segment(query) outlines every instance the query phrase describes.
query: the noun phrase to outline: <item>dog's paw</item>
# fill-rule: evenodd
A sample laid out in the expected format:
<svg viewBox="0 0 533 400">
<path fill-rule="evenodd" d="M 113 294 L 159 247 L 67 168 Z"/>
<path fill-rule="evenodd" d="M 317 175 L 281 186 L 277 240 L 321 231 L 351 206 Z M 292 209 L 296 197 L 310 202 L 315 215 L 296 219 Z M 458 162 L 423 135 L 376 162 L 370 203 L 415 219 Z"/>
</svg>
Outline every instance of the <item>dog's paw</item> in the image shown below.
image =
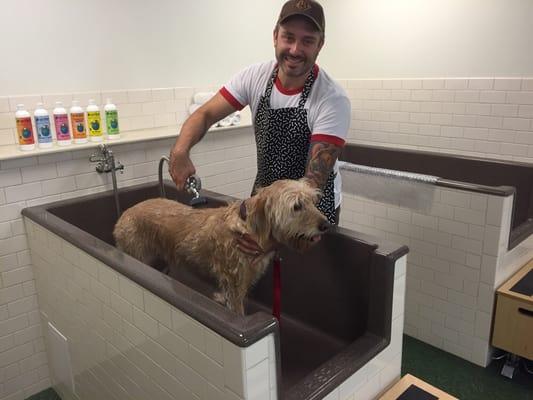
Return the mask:
<svg viewBox="0 0 533 400">
<path fill-rule="evenodd" d="M 224 293 L 220 292 L 215 292 L 213 295 L 213 300 L 214 300 L 219 303 L 223 305 L 226 305 L 226 297 Z"/>
</svg>

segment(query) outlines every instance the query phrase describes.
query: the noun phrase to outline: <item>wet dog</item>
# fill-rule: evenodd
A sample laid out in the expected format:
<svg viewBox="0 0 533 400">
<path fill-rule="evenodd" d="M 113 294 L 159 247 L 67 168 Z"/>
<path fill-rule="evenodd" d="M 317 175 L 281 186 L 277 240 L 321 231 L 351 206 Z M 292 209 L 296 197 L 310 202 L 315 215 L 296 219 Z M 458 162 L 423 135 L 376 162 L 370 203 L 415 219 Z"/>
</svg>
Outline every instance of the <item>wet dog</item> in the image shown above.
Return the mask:
<svg viewBox="0 0 533 400">
<path fill-rule="evenodd" d="M 244 314 L 244 299 L 250 288 L 265 271 L 275 254 L 276 248 L 281 244 L 298 251 L 304 251 L 320 240 L 321 236 L 329 227 L 327 220 L 315 206 L 321 193 L 310 185 L 306 179 L 294 180 L 280 180 L 267 187 L 259 189 L 255 195 L 243 201 L 236 202 L 225 207 L 197 209 L 168 199 L 150 199 L 137 204 L 124 212 L 115 226 L 113 234 L 118 248 L 147 264 L 156 259 L 162 259 L 167 265 L 179 267 L 180 262 L 204 266 L 216 280 L 221 291 L 214 298 L 239 314 Z M 263 251 L 253 255 L 241 251 L 237 245 L 238 235 L 249 235 Z"/>
</svg>

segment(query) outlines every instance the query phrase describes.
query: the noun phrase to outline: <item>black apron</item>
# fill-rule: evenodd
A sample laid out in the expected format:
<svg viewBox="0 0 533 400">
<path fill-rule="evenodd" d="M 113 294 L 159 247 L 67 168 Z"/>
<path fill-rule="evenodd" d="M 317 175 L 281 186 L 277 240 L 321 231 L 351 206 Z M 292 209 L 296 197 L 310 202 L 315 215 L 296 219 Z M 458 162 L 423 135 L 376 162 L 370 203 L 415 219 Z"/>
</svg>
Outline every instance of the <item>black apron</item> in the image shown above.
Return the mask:
<svg viewBox="0 0 533 400">
<path fill-rule="evenodd" d="M 307 78 L 297 107 L 274 109 L 270 108 L 270 100 L 272 89 L 279 70 L 276 66 L 267 85 L 265 92 L 260 99 L 254 123 L 257 152 L 257 175 L 255 180 L 253 192 L 258 188 L 268 186 L 279 179 L 300 179 L 305 175 L 311 135 L 311 131 L 308 124 L 307 111 L 304 107 L 315 79 L 312 69 Z M 322 197 L 317 207 L 328 219 L 329 223 L 335 223 L 336 217 L 335 209 L 334 186 L 335 173 L 332 170 L 322 191 Z"/>
</svg>

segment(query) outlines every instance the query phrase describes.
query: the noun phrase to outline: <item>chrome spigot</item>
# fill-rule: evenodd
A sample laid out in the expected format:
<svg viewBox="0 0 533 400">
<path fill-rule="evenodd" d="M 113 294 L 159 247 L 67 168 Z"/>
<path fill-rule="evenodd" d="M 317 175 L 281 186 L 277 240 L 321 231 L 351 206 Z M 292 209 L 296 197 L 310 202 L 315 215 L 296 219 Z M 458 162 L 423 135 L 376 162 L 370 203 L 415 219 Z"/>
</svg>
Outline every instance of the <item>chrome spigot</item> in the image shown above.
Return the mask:
<svg viewBox="0 0 533 400">
<path fill-rule="evenodd" d="M 104 144 L 101 144 L 98 149 L 98 152 L 93 154 L 89 157 L 89 162 L 97 162 L 96 171 L 100 173 L 105 173 L 119 170 L 122 174 L 124 167 L 120 162 L 116 161 L 115 160 L 113 152 Z"/>
<path fill-rule="evenodd" d="M 116 172 L 118 169 L 122 174 L 125 167 L 121 163 L 115 160 L 113 152 L 104 144 L 98 146 L 98 151 L 90 156 L 89 159 L 90 162 L 96 162 L 97 164 L 95 169 L 99 173 L 106 173 L 111 172 L 112 176 L 112 181 L 116 207 L 117 213 L 117 219 L 121 214 L 121 210 L 119 202 L 119 198 L 117 185 Z"/>
</svg>

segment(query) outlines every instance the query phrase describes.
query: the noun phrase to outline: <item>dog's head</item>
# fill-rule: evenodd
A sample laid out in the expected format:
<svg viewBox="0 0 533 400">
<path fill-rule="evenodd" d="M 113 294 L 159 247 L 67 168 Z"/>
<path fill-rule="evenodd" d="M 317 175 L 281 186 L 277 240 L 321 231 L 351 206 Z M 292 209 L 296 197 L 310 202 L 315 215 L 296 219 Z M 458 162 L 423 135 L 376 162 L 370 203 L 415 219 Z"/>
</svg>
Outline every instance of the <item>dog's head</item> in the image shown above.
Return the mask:
<svg viewBox="0 0 533 400">
<path fill-rule="evenodd" d="M 267 187 L 259 189 L 256 195 L 246 201 L 252 229 L 264 244 L 272 239 L 277 242 L 299 251 L 304 251 L 320 240 L 323 233 L 327 231 L 330 226 L 325 216 L 317 209 L 316 205 L 320 197 L 320 191 L 312 187 L 306 179 L 297 180 L 279 180 Z"/>
</svg>

